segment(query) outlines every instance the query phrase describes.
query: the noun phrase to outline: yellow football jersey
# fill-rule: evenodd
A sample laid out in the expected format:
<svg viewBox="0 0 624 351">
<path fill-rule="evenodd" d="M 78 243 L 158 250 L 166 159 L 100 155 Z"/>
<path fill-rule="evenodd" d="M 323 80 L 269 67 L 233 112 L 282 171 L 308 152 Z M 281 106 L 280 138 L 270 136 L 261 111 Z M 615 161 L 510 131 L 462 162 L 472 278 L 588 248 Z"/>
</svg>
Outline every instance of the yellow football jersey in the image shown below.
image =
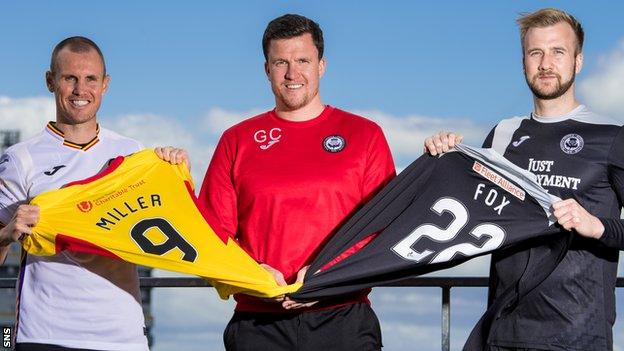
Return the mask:
<svg viewBox="0 0 624 351">
<path fill-rule="evenodd" d="M 208 280 L 223 299 L 236 292 L 262 297 L 272 297 L 296 291 L 301 284 L 278 286 L 272 276 L 257 263 L 231 238 L 220 238 L 211 228 L 197 205 L 192 179 L 185 165 L 173 165 L 159 159 L 153 150 L 144 150 L 130 156 L 116 158 L 104 172 L 91 178 L 69 184 L 64 188 L 43 193 L 33 199 L 31 203 L 40 207 L 40 218 L 31 235 L 25 237 L 22 244 L 27 253 L 38 255 L 52 255 L 64 250 L 99 254 L 119 258 L 136 264 L 200 276 Z"/>
</svg>

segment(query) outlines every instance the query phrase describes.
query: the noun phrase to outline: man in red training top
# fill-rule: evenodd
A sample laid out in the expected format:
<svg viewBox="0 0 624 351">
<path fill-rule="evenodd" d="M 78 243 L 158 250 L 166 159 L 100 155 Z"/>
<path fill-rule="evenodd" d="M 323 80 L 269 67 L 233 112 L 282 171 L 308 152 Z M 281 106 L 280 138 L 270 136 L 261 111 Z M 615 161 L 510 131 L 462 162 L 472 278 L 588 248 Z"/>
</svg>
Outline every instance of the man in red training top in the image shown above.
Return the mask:
<svg viewBox="0 0 624 351">
<path fill-rule="evenodd" d="M 323 56 L 323 35 L 318 23 L 299 15 L 288 14 L 275 19 L 268 24 L 263 37 L 265 68 L 276 102 L 275 109 L 246 120 L 225 131 L 220 140 L 207 171 L 199 199 L 206 207 L 211 225 L 218 233 L 235 238 L 244 249 L 274 275 L 279 285 L 302 279 L 306 268 L 321 246 L 353 211 L 369 198 L 395 174 L 389 147 L 379 126 L 368 120 L 322 103 L 319 93 L 319 83 L 327 64 Z M 367 290 L 356 294 L 316 303 L 298 303 L 288 299 L 264 300 L 244 295 L 235 296 L 237 303 L 235 312 L 224 333 L 226 350 L 378 350 L 382 347 L 379 323 L 369 304 Z"/>
</svg>

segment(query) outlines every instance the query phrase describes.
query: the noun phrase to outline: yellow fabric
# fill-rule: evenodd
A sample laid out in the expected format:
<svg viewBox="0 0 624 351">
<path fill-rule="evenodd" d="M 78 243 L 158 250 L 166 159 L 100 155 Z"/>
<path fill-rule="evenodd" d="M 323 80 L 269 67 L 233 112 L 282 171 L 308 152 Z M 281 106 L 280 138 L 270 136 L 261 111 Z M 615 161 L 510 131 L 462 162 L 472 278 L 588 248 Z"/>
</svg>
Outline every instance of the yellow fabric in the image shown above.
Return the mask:
<svg viewBox="0 0 624 351">
<path fill-rule="evenodd" d="M 127 157 L 110 173 L 84 184 L 76 184 L 57 190 L 46 192 L 34 198 L 31 203 L 40 206 L 40 219 L 32 234 L 24 238 L 23 246 L 28 253 L 36 255 L 54 255 L 57 251 L 57 233 L 90 243 L 132 263 L 204 277 L 215 287 L 222 299 L 239 292 L 260 297 L 272 297 L 296 291 L 301 284 L 278 286 L 272 276 L 241 249 L 235 241 L 228 237 L 227 245 L 217 236 L 205 220 L 193 200 L 185 183 L 187 181 L 192 192 L 193 182 L 185 165 L 173 165 L 159 159 L 152 150 L 145 150 Z M 139 242 L 155 248 L 160 245 L 166 249 L 169 238 L 165 232 L 172 233 L 171 227 L 189 244 L 173 247 L 161 254 L 147 253 L 139 246 Z"/>
</svg>

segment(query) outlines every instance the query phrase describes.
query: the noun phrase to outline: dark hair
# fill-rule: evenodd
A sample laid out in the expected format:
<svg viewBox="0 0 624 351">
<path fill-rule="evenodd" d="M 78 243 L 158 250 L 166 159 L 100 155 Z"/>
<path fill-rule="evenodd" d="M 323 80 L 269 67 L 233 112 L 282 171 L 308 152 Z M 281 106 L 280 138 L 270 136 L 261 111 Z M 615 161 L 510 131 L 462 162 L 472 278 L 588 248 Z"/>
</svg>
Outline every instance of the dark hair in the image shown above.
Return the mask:
<svg viewBox="0 0 624 351">
<path fill-rule="evenodd" d="M 266 60 L 268 60 L 268 51 L 271 40 L 278 39 L 287 39 L 299 36 L 307 33 L 311 34 L 314 44 L 317 48 L 319 60 L 323 57 L 324 45 L 322 30 L 318 24 L 312 20 L 300 15 L 294 14 L 287 14 L 270 21 L 265 30 L 262 41 L 263 51 Z"/>
<path fill-rule="evenodd" d="M 95 50 L 98 54 L 102 60 L 103 70 L 104 76 L 106 76 L 106 67 L 104 57 L 100 49 L 96 43 L 89 39 L 85 37 L 79 36 L 73 36 L 65 39 L 58 43 L 53 50 L 51 57 L 50 69 L 53 73 L 57 67 L 57 57 L 59 52 L 66 47 L 72 52 L 77 53 L 83 53 L 87 52 L 91 50 Z"/>
</svg>

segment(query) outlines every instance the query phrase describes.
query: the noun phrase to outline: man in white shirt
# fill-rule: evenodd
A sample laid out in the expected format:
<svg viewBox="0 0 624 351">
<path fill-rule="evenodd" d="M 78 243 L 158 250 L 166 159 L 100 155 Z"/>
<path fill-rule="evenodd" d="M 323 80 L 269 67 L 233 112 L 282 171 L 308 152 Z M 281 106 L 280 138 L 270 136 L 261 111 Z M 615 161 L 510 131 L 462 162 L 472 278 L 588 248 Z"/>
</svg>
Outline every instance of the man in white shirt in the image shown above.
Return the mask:
<svg viewBox="0 0 624 351">
<path fill-rule="evenodd" d="M 111 158 L 136 152 L 142 148 L 141 143 L 99 127 L 96 115 L 110 80 L 107 74 L 102 53 L 94 42 L 84 37 L 71 37 L 60 42 L 53 50 L 50 69 L 46 74 L 47 88 L 55 95 L 57 121 L 48 123 L 45 129 L 35 137 L 10 147 L 0 159 L 0 263 L 5 260 L 9 244 L 29 234 L 39 218 L 39 207 L 26 204 L 41 192 L 57 188 L 69 182 L 82 179 L 98 173 Z M 144 331 L 144 320 L 141 307 L 136 265 L 99 256 L 63 252 L 52 257 L 38 257 L 23 253 L 17 289 L 18 293 L 16 333 L 16 350 L 147 350 L 148 346 Z M 189 163 L 185 150 L 166 147 L 155 150 L 160 157 L 172 163 Z"/>
</svg>

